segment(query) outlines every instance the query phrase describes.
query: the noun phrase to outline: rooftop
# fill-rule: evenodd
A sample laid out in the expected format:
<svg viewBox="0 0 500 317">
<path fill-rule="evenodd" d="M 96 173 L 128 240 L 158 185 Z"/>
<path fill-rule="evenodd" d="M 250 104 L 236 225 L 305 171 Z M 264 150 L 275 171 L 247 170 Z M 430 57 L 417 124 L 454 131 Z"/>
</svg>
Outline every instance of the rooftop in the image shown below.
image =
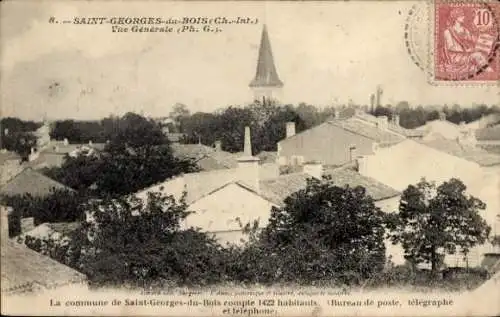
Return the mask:
<svg viewBox="0 0 500 317">
<path fill-rule="evenodd" d="M 491 166 L 500 164 L 500 155 L 494 154 L 480 148 L 464 145 L 457 141 L 440 138 L 426 141 L 421 141 L 422 144 L 426 145 L 449 154 L 477 163 L 482 166 Z"/>
<path fill-rule="evenodd" d="M 13 160 L 20 160 L 21 158 L 17 153 L 9 151 L 2 151 L 4 150 L 0 151 L 0 165 L 4 164 L 6 161 Z"/>
<path fill-rule="evenodd" d="M 0 194 L 11 196 L 29 194 L 35 197 L 41 197 L 49 195 L 53 189 L 64 189 L 72 191 L 72 189 L 40 173 L 30 168 L 25 168 L 22 172 L 18 174 L 2 187 L 0 189 Z"/>
<path fill-rule="evenodd" d="M 40 254 L 28 248 L 9 239 L 5 239 L 2 243 L 1 250 L 1 294 L 30 292 L 39 287 L 46 288 L 53 288 L 78 283 L 83 283 L 87 280 L 86 276 L 46 256 Z"/>
<path fill-rule="evenodd" d="M 354 187 L 361 186 L 365 188 L 368 194 L 376 201 L 382 200 L 397 196 L 401 193 L 390 187 L 371 178 L 364 176 L 353 170 L 348 168 L 325 169 L 324 175 L 331 176 L 331 181 L 333 185 L 341 187 L 349 186 Z M 261 181 L 260 185 L 261 195 L 268 198 L 271 201 L 277 204 L 282 204 L 285 198 L 289 196 L 293 193 L 305 188 L 307 184 L 307 179 L 313 177 L 308 174 L 300 172 L 298 173 L 288 174 L 282 175 L 276 178 Z"/>
<path fill-rule="evenodd" d="M 500 141 L 500 124 L 498 125 L 480 129 L 479 128 L 476 132 L 476 139 L 479 141 Z"/>
<path fill-rule="evenodd" d="M 188 159 L 193 159 L 200 168 L 205 171 L 233 168 L 237 167 L 237 155 L 232 153 L 220 150 L 218 151 L 211 147 L 200 144 L 172 144 L 171 147 L 175 156 L 179 158 Z"/>
<path fill-rule="evenodd" d="M 46 148 L 40 150 L 40 153 L 53 153 L 62 155 L 72 153 L 70 152 L 81 150 L 86 148 L 93 149 L 100 151 L 104 150 L 106 143 L 96 143 L 88 144 L 90 143 L 78 144 L 65 144 L 64 141 L 52 141 Z"/>
<path fill-rule="evenodd" d="M 342 110 L 340 114 L 340 119 L 356 118 L 365 121 L 370 124 L 374 125 L 378 123 L 378 118 L 375 116 L 365 112 L 351 108 L 347 108 Z M 418 130 L 414 129 L 408 129 L 394 123 L 388 122 L 387 129 L 391 131 L 399 134 L 406 137 L 413 138 L 422 137 L 425 135 L 425 131 Z"/>
<path fill-rule="evenodd" d="M 356 134 L 363 136 L 367 138 L 372 139 L 379 143 L 384 144 L 395 144 L 403 141 L 405 137 L 391 131 L 360 122 L 361 121 L 350 118 L 351 119 L 339 120 L 332 120 L 327 122 L 330 124 L 336 126 Z"/>
</svg>

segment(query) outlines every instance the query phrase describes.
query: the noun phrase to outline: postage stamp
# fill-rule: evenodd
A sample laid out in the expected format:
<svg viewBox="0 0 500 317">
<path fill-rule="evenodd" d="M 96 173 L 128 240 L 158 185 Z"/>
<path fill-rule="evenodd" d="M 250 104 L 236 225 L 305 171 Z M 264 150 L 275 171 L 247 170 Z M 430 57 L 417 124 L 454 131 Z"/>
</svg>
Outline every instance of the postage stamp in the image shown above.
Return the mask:
<svg viewBox="0 0 500 317">
<path fill-rule="evenodd" d="M 500 79 L 499 64 L 499 31 L 498 18 L 500 11 L 500 2 L 484 2 L 472 1 L 462 2 L 437 0 L 434 5 L 434 44 L 433 48 L 434 62 L 434 81 L 467 82 L 486 82 L 494 83 Z"/>
</svg>

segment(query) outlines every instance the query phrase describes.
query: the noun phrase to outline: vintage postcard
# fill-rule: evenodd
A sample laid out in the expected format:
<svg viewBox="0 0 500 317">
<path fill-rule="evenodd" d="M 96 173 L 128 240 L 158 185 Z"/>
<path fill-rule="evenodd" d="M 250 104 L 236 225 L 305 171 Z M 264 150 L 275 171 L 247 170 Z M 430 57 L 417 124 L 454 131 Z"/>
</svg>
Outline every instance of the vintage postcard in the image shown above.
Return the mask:
<svg viewBox="0 0 500 317">
<path fill-rule="evenodd" d="M 500 68 L 499 43 L 500 2 L 484 0 L 348 1 L 12 1 L 0 3 L 0 111 L 1 315 L 196 316 L 500 316 Z"/>
</svg>

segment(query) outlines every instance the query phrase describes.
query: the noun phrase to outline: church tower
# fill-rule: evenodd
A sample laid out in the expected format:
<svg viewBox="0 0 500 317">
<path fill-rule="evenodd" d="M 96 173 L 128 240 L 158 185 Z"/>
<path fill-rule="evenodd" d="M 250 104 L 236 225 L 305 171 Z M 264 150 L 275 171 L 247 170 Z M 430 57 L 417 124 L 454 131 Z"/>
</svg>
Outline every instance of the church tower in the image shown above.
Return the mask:
<svg viewBox="0 0 500 317">
<path fill-rule="evenodd" d="M 264 103 L 277 98 L 283 86 L 283 83 L 278 76 L 273 57 L 268 33 L 266 25 L 264 25 L 262 32 L 257 64 L 255 77 L 250 83 L 249 85 L 254 94 L 254 100 L 258 100 Z"/>
</svg>

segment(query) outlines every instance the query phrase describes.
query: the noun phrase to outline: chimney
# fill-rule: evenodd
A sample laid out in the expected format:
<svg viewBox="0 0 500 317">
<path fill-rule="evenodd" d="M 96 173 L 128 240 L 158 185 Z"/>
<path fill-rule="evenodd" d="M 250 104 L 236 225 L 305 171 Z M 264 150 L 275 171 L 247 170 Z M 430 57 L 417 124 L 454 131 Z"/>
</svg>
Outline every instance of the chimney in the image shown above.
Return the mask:
<svg viewBox="0 0 500 317">
<path fill-rule="evenodd" d="M 446 115 L 442 110 L 439 114 L 439 120 L 444 121 L 446 120 Z"/>
<path fill-rule="evenodd" d="M 356 160 L 357 164 L 357 169 L 358 173 L 362 175 L 366 175 L 367 173 L 367 158 L 364 156 L 358 156 Z"/>
<path fill-rule="evenodd" d="M 295 122 L 287 122 L 286 125 L 286 138 L 288 138 L 293 136 L 297 133 L 296 132 Z"/>
<path fill-rule="evenodd" d="M 321 163 L 317 162 L 305 162 L 303 166 L 303 172 L 317 179 L 320 179 L 321 181 L 323 174 L 323 166 Z"/>
<path fill-rule="evenodd" d="M 69 142 L 67 138 L 64 138 L 64 145 L 67 146 L 69 145 Z"/>
<path fill-rule="evenodd" d="M 349 149 L 349 159 L 350 161 L 354 161 L 356 159 L 357 155 L 357 151 L 356 146 L 350 146 Z"/>
<path fill-rule="evenodd" d="M 245 126 L 244 149 L 244 153 L 242 157 L 238 158 L 238 180 L 243 182 L 245 184 L 250 186 L 257 191 L 259 191 L 259 158 L 252 156 L 252 155 L 250 128 Z"/>
<path fill-rule="evenodd" d="M 393 124 L 396 126 L 400 126 L 400 118 L 399 114 L 393 114 Z"/>
<path fill-rule="evenodd" d="M 21 233 L 25 233 L 34 229 L 35 227 L 34 217 L 27 217 L 25 218 L 21 218 Z"/>
<path fill-rule="evenodd" d="M 377 127 L 381 129 L 387 129 L 388 125 L 388 117 L 386 116 L 381 116 L 377 117 Z"/>
<path fill-rule="evenodd" d="M 11 208 L 9 207 L 4 206 L 0 206 L 1 218 L 0 224 L 1 226 L 1 238 L 2 242 L 9 238 L 9 213 L 11 212 Z"/>
<path fill-rule="evenodd" d="M 222 151 L 222 142 L 220 140 L 216 140 L 218 141 L 215 141 L 214 148 L 215 146 L 215 151 L 220 152 L 218 151 Z"/>
</svg>

